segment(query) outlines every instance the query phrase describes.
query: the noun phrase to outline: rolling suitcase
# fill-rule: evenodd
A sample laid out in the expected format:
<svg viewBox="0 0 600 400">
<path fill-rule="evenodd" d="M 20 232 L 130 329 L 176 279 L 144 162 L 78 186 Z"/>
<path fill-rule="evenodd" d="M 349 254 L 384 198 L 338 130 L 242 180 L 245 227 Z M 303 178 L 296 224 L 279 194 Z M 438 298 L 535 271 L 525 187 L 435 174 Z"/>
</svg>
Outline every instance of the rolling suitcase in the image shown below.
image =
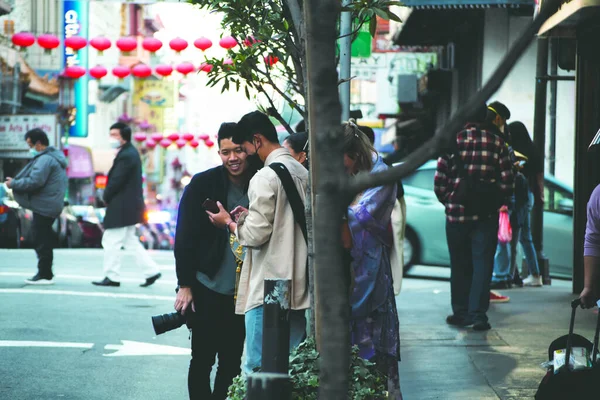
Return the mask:
<svg viewBox="0 0 600 400">
<path fill-rule="evenodd" d="M 600 328 L 600 312 L 599 314 L 593 343 L 581 335 L 573 333 L 576 310 L 580 305 L 580 299 L 575 299 L 571 304 L 572 309 L 570 322 L 569 333 L 554 340 L 548 348 L 548 359 L 553 363 L 555 351 L 565 349 L 565 360 L 570 360 L 574 348 L 584 348 L 591 359 L 591 367 L 575 369 L 570 362 L 566 362 L 556 371 L 551 366 L 541 382 L 535 396 L 535 400 L 596 399 L 600 399 L 600 360 L 598 360 L 598 347 Z"/>
</svg>

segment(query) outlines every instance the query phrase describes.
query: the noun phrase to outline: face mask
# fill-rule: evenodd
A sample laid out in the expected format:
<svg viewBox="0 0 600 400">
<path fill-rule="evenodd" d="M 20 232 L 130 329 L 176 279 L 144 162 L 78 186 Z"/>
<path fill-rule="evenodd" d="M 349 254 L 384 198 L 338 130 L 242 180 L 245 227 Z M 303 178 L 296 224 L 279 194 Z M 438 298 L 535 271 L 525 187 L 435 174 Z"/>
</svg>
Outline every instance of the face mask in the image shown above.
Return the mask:
<svg viewBox="0 0 600 400">
<path fill-rule="evenodd" d="M 121 143 L 116 139 L 111 139 L 113 138 L 109 139 L 109 144 L 111 148 L 116 149 L 121 147 Z"/>
<path fill-rule="evenodd" d="M 41 153 L 34 148 L 31 148 L 29 151 L 30 155 L 33 157 L 35 157 Z"/>
</svg>

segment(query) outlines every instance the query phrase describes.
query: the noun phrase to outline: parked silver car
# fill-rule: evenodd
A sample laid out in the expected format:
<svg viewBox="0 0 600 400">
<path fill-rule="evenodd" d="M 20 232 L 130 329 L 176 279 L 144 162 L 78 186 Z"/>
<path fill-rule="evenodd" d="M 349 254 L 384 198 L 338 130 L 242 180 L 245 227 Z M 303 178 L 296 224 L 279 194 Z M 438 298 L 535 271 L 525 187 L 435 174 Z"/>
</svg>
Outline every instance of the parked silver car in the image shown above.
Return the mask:
<svg viewBox="0 0 600 400">
<path fill-rule="evenodd" d="M 404 246 L 405 252 L 405 272 L 416 264 L 449 266 L 450 262 L 445 231 L 445 215 L 444 206 L 438 202 L 433 189 L 435 172 L 437 164 L 435 160 L 430 160 L 411 175 L 403 179 L 407 209 L 407 226 Z M 546 176 L 545 181 L 544 227 L 543 235 L 544 251 L 550 262 L 550 272 L 552 276 L 568 278 L 572 277 L 573 241 L 573 189 L 552 176 Z"/>
</svg>

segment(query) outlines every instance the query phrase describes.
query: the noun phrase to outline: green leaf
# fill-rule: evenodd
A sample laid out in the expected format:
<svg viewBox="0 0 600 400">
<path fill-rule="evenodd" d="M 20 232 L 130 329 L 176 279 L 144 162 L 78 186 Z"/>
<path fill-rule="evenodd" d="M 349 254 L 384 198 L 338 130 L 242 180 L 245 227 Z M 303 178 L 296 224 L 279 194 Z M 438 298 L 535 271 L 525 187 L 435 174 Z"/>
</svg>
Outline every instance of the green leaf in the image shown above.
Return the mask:
<svg viewBox="0 0 600 400">
<path fill-rule="evenodd" d="M 386 20 L 389 20 L 389 16 L 387 12 L 387 11 L 377 8 L 373 8 L 374 11 L 377 16 Z"/>
<path fill-rule="evenodd" d="M 372 18 L 369 23 L 369 30 L 372 37 L 375 37 L 377 28 L 377 22 L 376 18 Z"/>
</svg>

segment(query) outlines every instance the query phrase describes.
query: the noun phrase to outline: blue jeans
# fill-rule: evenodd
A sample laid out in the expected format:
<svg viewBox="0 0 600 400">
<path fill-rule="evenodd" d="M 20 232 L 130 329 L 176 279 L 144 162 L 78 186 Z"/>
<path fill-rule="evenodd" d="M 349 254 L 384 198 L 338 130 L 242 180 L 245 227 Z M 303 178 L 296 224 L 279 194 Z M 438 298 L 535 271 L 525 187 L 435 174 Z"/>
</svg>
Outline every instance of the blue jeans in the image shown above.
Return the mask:
<svg viewBox="0 0 600 400">
<path fill-rule="evenodd" d="M 261 367 L 262 361 L 263 320 L 263 306 L 259 306 L 245 313 L 246 339 L 246 355 L 243 370 L 246 375 L 253 373 L 256 369 Z M 290 313 L 290 352 L 296 348 L 304 339 L 306 334 L 306 325 L 305 310 L 292 310 Z"/>
<path fill-rule="evenodd" d="M 495 214 L 486 219 L 461 223 L 451 222 L 446 222 L 446 231 L 451 263 L 451 298 L 453 313 L 458 317 L 476 323 L 484 323 L 488 321 L 486 313 L 489 307 L 489 300 L 490 284 L 494 261 L 494 253 L 497 243 L 498 215 Z"/>
<path fill-rule="evenodd" d="M 530 275 L 539 276 L 540 274 L 536 253 L 531 234 L 530 216 L 534 200 L 532 192 L 528 192 L 528 202 L 522 206 L 515 208 L 511 216 L 511 223 L 513 236 L 510 244 L 498 242 L 494 265 L 493 282 L 511 281 L 517 266 L 516 255 L 517 257 L 517 242 L 520 242 L 526 259 Z"/>
</svg>

